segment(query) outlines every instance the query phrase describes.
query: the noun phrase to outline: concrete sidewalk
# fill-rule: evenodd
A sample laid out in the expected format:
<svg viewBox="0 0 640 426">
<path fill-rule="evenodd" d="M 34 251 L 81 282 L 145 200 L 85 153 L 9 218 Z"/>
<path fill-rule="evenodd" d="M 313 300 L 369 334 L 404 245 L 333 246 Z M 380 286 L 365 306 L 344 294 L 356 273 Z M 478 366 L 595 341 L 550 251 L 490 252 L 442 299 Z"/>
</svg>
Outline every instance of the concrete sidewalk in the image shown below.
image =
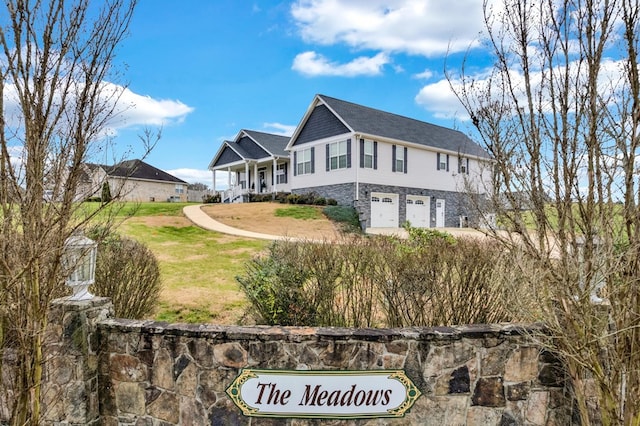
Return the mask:
<svg viewBox="0 0 640 426">
<path fill-rule="evenodd" d="M 183 214 L 193 223 L 201 228 L 226 234 L 258 239 L 269 240 L 278 240 L 285 239 L 292 240 L 292 238 L 288 238 L 266 234 L 259 233 L 238 229 L 221 223 L 215 220 L 202 211 L 202 205 L 191 205 L 183 207 Z"/>
<path fill-rule="evenodd" d="M 265 240 L 311 241 L 309 239 L 305 239 L 271 235 L 238 229 L 221 223 L 215 220 L 202 211 L 202 205 L 190 205 L 183 208 L 184 215 L 193 223 L 201 228 L 226 234 Z M 409 234 L 402 228 L 367 228 L 366 233 L 369 234 L 394 235 L 401 238 L 407 238 Z M 479 237 L 484 235 L 482 232 L 468 228 L 439 228 L 436 230 L 449 233 L 456 237 L 461 236 L 468 236 Z"/>
</svg>

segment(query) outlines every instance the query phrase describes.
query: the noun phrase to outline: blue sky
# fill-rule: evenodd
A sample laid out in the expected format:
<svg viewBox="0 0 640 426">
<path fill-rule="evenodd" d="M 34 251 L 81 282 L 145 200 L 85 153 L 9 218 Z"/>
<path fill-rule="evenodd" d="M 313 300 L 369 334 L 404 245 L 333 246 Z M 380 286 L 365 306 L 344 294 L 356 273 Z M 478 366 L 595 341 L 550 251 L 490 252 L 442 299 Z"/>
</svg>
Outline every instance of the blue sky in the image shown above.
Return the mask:
<svg viewBox="0 0 640 426">
<path fill-rule="evenodd" d="M 140 0 L 130 28 L 130 34 L 120 47 L 116 63 L 124 74 L 129 90 L 124 98 L 133 106 L 123 113 L 125 124 L 118 129 L 115 140 L 120 147 L 132 146 L 132 157 L 140 153 L 138 137 L 144 126 L 162 126 L 162 138 L 146 161 L 189 182 L 203 182 L 211 186 L 211 175 L 207 167 L 223 140 L 232 140 L 242 128 L 289 135 L 301 119 L 315 94 L 319 93 L 414 118 L 466 131 L 466 115 L 451 92 L 444 76 L 445 57 L 452 69 L 458 71 L 462 55 L 470 54 L 470 64 L 479 74 L 486 65 L 486 56 L 478 44 L 482 23 L 481 0 L 443 0 L 299 0 L 291 1 L 209 0 Z"/>
</svg>

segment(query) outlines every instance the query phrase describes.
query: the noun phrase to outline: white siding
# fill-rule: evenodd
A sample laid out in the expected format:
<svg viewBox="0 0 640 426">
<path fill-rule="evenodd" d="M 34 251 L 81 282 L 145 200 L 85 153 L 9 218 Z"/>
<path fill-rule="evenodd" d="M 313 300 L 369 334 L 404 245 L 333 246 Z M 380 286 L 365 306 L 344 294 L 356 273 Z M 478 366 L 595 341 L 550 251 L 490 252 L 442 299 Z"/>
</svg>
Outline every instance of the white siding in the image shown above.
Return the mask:
<svg viewBox="0 0 640 426">
<path fill-rule="evenodd" d="M 458 173 L 458 155 L 454 153 L 449 153 L 449 170 L 438 170 L 437 164 L 438 152 L 431 148 L 412 146 L 407 146 L 407 173 L 400 171 L 394 172 L 392 165 L 392 143 L 377 141 L 377 169 L 369 168 L 360 168 L 359 138 L 349 135 L 342 136 L 293 147 L 297 150 L 315 147 L 315 173 L 291 176 L 291 188 L 294 189 L 354 182 L 446 191 L 465 191 L 465 177 L 474 182 L 478 192 L 482 193 L 486 192 L 484 185 L 477 181 L 484 175 L 488 184 L 488 170 L 483 170 L 479 161 L 473 158 L 469 158 L 469 174 Z M 326 144 L 343 140 L 351 137 L 351 168 L 338 170 L 326 171 Z M 404 156 L 404 145 L 397 144 L 396 152 L 398 156 Z M 291 168 L 295 167 L 292 151 L 291 160 Z M 441 151 L 441 155 L 446 156 L 447 152 Z"/>
</svg>

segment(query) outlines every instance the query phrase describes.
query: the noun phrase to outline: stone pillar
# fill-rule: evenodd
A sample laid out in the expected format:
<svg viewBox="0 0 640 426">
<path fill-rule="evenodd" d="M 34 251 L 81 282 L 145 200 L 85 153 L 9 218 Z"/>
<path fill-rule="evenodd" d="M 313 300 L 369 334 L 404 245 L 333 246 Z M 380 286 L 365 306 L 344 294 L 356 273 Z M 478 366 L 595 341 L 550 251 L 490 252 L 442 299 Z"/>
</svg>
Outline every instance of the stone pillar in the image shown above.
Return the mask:
<svg viewBox="0 0 640 426">
<path fill-rule="evenodd" d="M 96 425 L 100 423 L 98 387 L 98 348 L 97 323 L 113 316 L 113 306 L 109 298 L 96 297 L 83 301 L 71 301 L 66 298 L 57 299 L 53 301 L 50 308 L 48 328 L 44 348 L 45 360 L 42 399 L 43 405 L 44 423 L 50 425 Z"/>
</svg>

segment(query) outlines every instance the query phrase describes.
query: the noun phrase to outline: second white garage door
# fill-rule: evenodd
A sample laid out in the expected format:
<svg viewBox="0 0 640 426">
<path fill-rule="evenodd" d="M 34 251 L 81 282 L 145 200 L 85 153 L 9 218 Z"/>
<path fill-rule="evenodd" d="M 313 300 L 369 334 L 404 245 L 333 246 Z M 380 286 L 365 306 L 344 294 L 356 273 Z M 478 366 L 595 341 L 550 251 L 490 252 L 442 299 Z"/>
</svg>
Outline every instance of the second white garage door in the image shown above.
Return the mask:
<svg viewBox="0 0 640 426">
<path fill-rule="evenodd" d="M 371 228 L 397 228 L 399 225 L 399 211 L 398 194 L 382 193 L 371 193 Z"/>
<path fill-rule="evenodd" d="M 426 196 L 407 195 L 406 202 L 406 218 L 413 227 L 426 228 L 430 227 L 430 198 Z"/>
</svg>

